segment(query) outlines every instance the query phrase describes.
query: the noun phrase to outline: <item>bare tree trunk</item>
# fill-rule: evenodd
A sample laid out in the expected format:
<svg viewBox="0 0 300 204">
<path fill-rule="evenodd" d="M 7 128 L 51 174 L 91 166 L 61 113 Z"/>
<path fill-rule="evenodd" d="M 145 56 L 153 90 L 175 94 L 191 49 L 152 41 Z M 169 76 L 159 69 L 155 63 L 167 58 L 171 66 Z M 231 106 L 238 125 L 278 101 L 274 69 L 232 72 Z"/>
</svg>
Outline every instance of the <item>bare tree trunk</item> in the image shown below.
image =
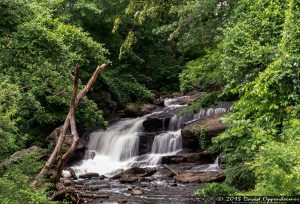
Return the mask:
<svg viewBox="0 0 300 204">
<path fill-rule="evenodd" d="M 50 169 L 55 161 L 57 161 L 65 138 L 68 128 L 69 130 L 70 123 L 72 123 L 71 128 L 71 129 L 73 136 L 73 142 L 71 147 L 69 151 L 64 155 L 65 157 L 63 161 L 66 162 L 72 154 L 73 152 L 72 146 L 75 150 L 78 143 L 78 136 L 76 128 L 75 115 L 76 108 L 77 108 L 80 102 L 85 96 L 91 88 L 95 82 L 98 76 L 107 66 L 107 64 L 103 64 L 100 66 L 98 66 L 94 73 L 82 91 L 76 96 L 78 83 L 78 66 L 75 71 L 74 82 L 74 83 L 73 92 L 70 107 L 70 109 L 60 133 L 54 149 L 50 156 L 33 183 L 33 186 L 36 187 L 39 185 L 42 179 L 45 175 Z M 59 169 L 63 169 L 64 163 L 63 163 L 59 165 Z M 76 135 L 74 135 L 74 132 L 76 132 Z"/>
<path fill-rule="evenodd" d="M 79 141 L 79 137 L 77 131 L 75 119 L 75 113 L 76 109 L 75 105 L 76 101 L 78 87 L 79 71 L 78 67 L 76 67 L 74 76 L 73 85 L 72 97 L 71 100 L 69 120 L 70 121 L 71 133 L 73 137 L 73 139 L 71 147 L 69 149 L 58 162 L 55 178 L 55 182 L 58 182 L 61 176 L 64 165 L 65 165 L 73 153 L 76 149 L 78 145 Z"/>
</svg>

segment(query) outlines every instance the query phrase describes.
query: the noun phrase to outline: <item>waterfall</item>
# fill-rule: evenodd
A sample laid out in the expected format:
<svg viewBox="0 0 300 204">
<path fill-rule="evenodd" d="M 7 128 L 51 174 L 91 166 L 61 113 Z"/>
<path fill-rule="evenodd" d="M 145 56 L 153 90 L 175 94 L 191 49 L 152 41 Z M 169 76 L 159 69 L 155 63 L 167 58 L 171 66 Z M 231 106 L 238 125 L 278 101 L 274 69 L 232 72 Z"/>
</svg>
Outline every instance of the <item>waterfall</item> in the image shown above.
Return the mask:
<svg viewBox="0 0 300 204">
<path fill-rule="evenodd" d="M 153 142 L 151 153 L 158 154 L 163 154 L 176 152 L 182 148 L 182 142 L 181 131 L 179 130 L 175 132 L 171 131 L 166 132 L 156 136 Z"/>
<path fill-rule="evenodd" d="M 191 112 L 184 113 L 180 115 L 176 115 L 175 113 L 186 105 L 182 105 L 183 102 L 186 96 L 184 96 L 165 100 L 165 107 L 162 111 L 154 112 L 145 116 L 132 119 L 124 119 L 111 126 L 106 130 L 99 130 L 91 133 L 89 142 L 84 159 L 81 163 L 73 167 L 78 175 L 79 174 L 90 172 L 97 172 L 101 174 L 107 174 L 115 171 L 133 166 L 154 166 L 160 164 L 163 157 L 175 155 L 182 150 L 182 140 L 181 129 L 183 125 L 206 116 L 210 116 L 219 114 L 230 111 L 226 108 L 211 108 L 207 110 L 202 110 L 195 114 Z M 151 152 L 143 155 L 138 155 L 139 151 L 140 134 L 139 133 L 143 131 L 143 123 L 149 116 L 158 115 L 162 113 L 169 113 L 174 111 L 174 116 L 171 117 L 168 126 L 164 126 L 165 121 L 163 118 L 163 131 L 154 136 Z M 218 157 L 215 163 L 206 168 L 213 170 L 218 168 Z"/>
<path fill-rule="evenodd" d="M 98 154 L 106 155 L 110 157 L 116 161 L 123 161 L 138 155 L 138 147 L 139 141 L 138 132 L 141 130 L 143 121 L 146 119 L 144 118 L 140 118 L 136 119 L 132 119 L 121 121 L 111 127 L 105 131 L 94 132 L 90 136 L 90 141 L 88 146 L 88 150 L 94 151 Z M 117 148 L 111 148 L 113 147 L 119 147 Z"/>
<path fill-rule="evenodd" d="M 123 120 L 110 127 L 106 130 L 97 131 L 90 134 L 90 139 L 86 153 L 85 158 L 80 166 L 75 166 L 75 170 L 79 173 L 84 173 L 93 171 L 103 174 L 122 168 L 127 167 L 138 154 L 139 137 L 138 134 L 142 128 L 142 124 L 145 119 L 143 116 L 142 118 L 130 119 Z"/>
<path fill-rule="evenodd" d="M 229 108 L 210 108 L 206 110 L 200 110 L 198 113 L 194 114 L 193 112 L 189 112 L 183 113 L 180 115 L 174 115 L 170 120 L 169 126 L 169 130 L 171 130 L 173 131 L 181 129 L 184 124 L 189 123 L 204 117 L 208 117 L 210 116 L 217 115 L 228 112 L 229 110 Z"/>
<path fill-rule="evenodd" d="M 195 173 L 203 172 L 214 171 L 220 171 L 221 169 L 219 162 L 219 157 L 216 157 L 216 158 L 213 164 L 207 164 L 196 166 L 195 165 L 192 169 L 188 170 L 188 172 Z"/>
</svg>

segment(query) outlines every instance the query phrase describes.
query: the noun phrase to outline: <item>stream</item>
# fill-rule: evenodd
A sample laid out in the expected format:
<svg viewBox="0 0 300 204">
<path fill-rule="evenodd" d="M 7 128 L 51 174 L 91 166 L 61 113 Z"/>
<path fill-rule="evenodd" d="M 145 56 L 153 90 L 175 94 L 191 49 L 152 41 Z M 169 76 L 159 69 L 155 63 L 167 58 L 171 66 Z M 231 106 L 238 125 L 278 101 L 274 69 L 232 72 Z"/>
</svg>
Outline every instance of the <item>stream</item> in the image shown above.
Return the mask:
<svg viewBox="0 0 300 204">
<path fill-rule="evenodd" d="M 186 106 L 185 100 L 187 96 L 168 98 L 164 100 L 164 107 L 158 108 L 151 113 L 141 117 L 131 118 L 123 118 L 105 130 L 99 130 L 92 132 L 89 136 L 89 142 L 85 154 L 84 159 L 71 167 L 75 170 L 76 176 L 93 172 L 106 177 L 102 180 L 96 178 L 72 180 L 69 180 L 70 185 L 88 185 L 91 191 L 109 194 L 109 199 L 90 199 L 87 203 L 191 203 L 198 203 L 201 201 L 194 196 L 195 191 L 203 185 L 202 183 L 181 183 L 168 176 L 170 172 L 162 166 L 168 159 L 180 155 L 193 155 L 198 150 L 191 150 L 186 148 L 183 144 L 184 143 L 181 130 L 184 125 L 203 118 L 228 112 L 228 108 L 212 108 L 195 113 L 188 112 L 180 115 L 175 114 Z M 220 170 L 218 158 L 215 158 L 211 163 L 191 162 L 167 162 L 169 166 L 180 172 L 195 172 L 216 171 Z M 115 174 L 133 167 L 139 167 L 146 168 L 155 167 L 158 172 L 137 182 L 132 182 L 124 183 L 112 178 Z M 143 193 L 139 195 L 132 195 L 132 189 L 137 188 Z M 68 170 L 63 172 L 68 175 Z"/>
</svg>

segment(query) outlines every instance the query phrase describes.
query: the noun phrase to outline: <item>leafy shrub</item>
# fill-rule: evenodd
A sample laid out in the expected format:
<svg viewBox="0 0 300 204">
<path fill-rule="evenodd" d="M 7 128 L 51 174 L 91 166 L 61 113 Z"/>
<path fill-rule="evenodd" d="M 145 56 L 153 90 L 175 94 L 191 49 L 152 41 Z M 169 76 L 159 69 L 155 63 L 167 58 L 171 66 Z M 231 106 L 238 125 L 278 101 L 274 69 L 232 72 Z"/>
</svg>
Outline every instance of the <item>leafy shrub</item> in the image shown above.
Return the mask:
<svg viewBox="0 0 300 204">
<path fill-rule="evenodd" d="M 300 144 L 299 140 L 291 140 L 283 143 L 277 142 L 272 142 L 262 146 L 252 165 L 255 173 L 256 179 L 255 189 L 245 194 L 247 195 L 266 196 L 264 195 L 273 196 L 295 196 L 300 194 L 300 150 L 299 146 Z"/>
<path fill-rule="evenodd" d="M 181 73 L 179 77 L 180 79 L 180 87 L 181 91 L 187 91 L 197 88 L 195 89 L 204 90 L 217 90 L 221 88 L 224 84 L 224 77 L 223 77 L 221 72 L 218 68 L 220 65 L 220 54 L 215 52 L 216 53 L 212 53 L 205 55 L 205 56 L 195 60 L 189 62 L 186 66 L 187 68 Z"/>
<path fill-rule="evenodd" d="M 25 155 L 22 155 L 24 158 L 22 162 L 18 164 L 15 164 L 9 167 L 6 171 L 0 178 L 0 203 L 7 204 L 16 204 L 23 203 L 34 204 L 38 204 L 55 203 L 49 201 L 46 195 L 46 189 L 45 187 L 37 189 L 33 189 L 31 185 L 32 181 L 31 177 L 36 173 L 37 173 L 42 166 L 42 162 L 38 161 L 40 156 L 38 152 L 32 152 Z"/>
<path fill-rule="evenodd" d="M 205 185 L 204 188 L 200 189 L 197 190 L 195 194 L 196 196 L 207 197 L 227 196 L 231 196 L 236 194 L 237 191 L 235 189 L 224 183 L 209 183 Z"/>
</svg>

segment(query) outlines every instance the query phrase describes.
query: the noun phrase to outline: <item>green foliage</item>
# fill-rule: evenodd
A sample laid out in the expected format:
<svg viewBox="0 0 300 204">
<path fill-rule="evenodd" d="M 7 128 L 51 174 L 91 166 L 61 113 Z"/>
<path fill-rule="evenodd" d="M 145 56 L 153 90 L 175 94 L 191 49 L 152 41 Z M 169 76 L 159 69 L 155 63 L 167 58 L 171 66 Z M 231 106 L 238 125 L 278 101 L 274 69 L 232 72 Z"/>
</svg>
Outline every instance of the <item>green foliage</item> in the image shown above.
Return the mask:
<svg viewBox="0 0 300 204">
<path fill-rule="evenodd" d="M 227 177 L 228 182 L 241 188 L 245 189 L 237 175 L 241 178 L 245 179 L 249 178 L 250 183 L 246 189 L 253 188 L 252 195 L 261 195 L 264 193 L 274 195 L 280 191 L 285 195 L 294 194 L 294 187 L 290 180 L 291 177 L 296 185 L 299 180 L 297 176 L 297 167 L 299 164 L 296 148 L 291 144 L 294 140 L 288 140 L 292 137 L 299 137 L 299 134 L 294 134 L 291 130 L 297 130 L 295 126 L 291 129 L 291 124 L 297 123 L 299 116 L 297 113 L 297 105 L 299 101 L 300 88 L 299 75 L 299 32 L 298 28 L 300 11 L 298 3 L 289 0 L 283 7 L 288 7 L 287 12 L 279 11 L 285 13 L 285 20 L 282 32 L 283 36 L 275 51 L 279 54 L 272 63 L 271 61 L 253 82 L 241 86 L 243 95 L 235 105 L 233 111 L 225 121 L 229 127 L 227 131 L 215 139 L 215 142 L 223 147 L 225 163 L 230 170 Z M 290 165 L 294 165 L 296 169 L 291 172 Z M 277 6 L 273 1 L 272 8 L 276 10 Z M 260 4 L 268 8 L 270 4 Z M 267 165 L 272 165 L 273 172 Z M 290 153 L 284 151 L 283 148 L 288 149 Z M 283 156 L 276 159 L 280 153 Z M 276 17 L 274 24 L 277 25 Z M 260 150 L 257 156 L 255 153 Z M 288 169 L 283 169 L 284 165 Z M 277 178 L 280 173 L 281 177 Z"/>
<path fill-rule="evenodd" d="M 20 109 L 19 104 L 22 97 L 19 88 L 15 85 L 8 82 L 4 77 L 0 75 L 0 132 L 0 161 L 10 154 L 18 148 L 18 144 L 21 144 L 23 138 L 17 138 L 17 130 L 18 132 L 17 123 L 19 120 L 17 113 Z"/>
<path fill-rule="evenodd" d="M 85 81 L 87 77 L 91 75 L 97 65 L 108 60 L 104 56 L 108 52 L 102 45 L 96 42 L 86 33 L 80 28 L 70 25 L 65 24 L 59 20 L 52 18 L 52 13 L 59 4 L 59 1 L 48 2 L 32 1 L 30 3 L 17 1 L 6 1 L 2 0 L 0 3 L 1 8 L 6 15 L 3 27 L 8 29 L 3 30 L 0 36 L 1 47 L 0 52 L 0 73 L 4 75 L 10 82 L 19 86 L 22 97 L 19 107 L 18 115 L 20 119 L 19 125 L 19 129 L 26 133 L 31 133 L 32 136 L 40 135 L 44 131 L 51 131 L 54 127 L 63 122 L 68 110 L 71 92 L 72 82 L 71 74 L 77 64 L 80 66 L 82 79 Z M 89 119 L 85 121 L 86 127 L 93 123 L 103 123 L 102 113 L 92 101 L 83 103 L 88 106 L 82 106 L 82 115 L 79 115 L 79 120 Z M 20 16 L 14 14 L 16 6 L 19 8 Z M 91 117 L 95 112 L 100 114 L 94 117 Z M 18 20 L 21 16 L 23 20 Z M 23 14 L 23 9 L 26 10 Z"/>
<path fill-rule="evenodd" d="M 210 53 L 204 56 L 193 61 L 190 61 L 187 65 L 187 69 L 183 70 L 183 71 L 180 75 L 180 90 L 183 91 L 187 91 L 197 88 L 195 89 L 202 90 L 213 90 L 220 89 L 224 84 L 224 78 L 221 71 L 217 68 L 220 66 L 220 57 L 221 57 L 220 53 L 214 52 L 216 53 Z"/>
<path fill-rule="evenodd" d="M 25 158 L 20 164 L 16 164 L 11 166 L 6 171 L 0 178 L 0 202 L 4 204 L 10 204 L 29 203 L 34 204 L 55 203 L 49 201 L 47 197 L 45 188 L 34 189 L 31 187 L 32 181 L 29 177 L 33 175 L 31 174 L 37 173 L 42 166 L 42 161 L 37 161 L 40 156 L 38 152 L 32 152 L 25 155 L 21 155 Z"/>
<path fill-rule="evenodd" d="M 237 191 L 228 185 L 223 183 L 210 183 L 205 185 L 205 188 L 199 189 L 196 191 L 195 195 L 199 197 L 209 197 L 226 196 L 233 196 L 235 195 Z"/>
<path fill-rule="evenodd" d="M 208 139 L 204 129 L 201 128 L 200 130 L 193 130 L 193 134 L 194 132 L 197 136 L 198 134 L 199 147 L 202 149 L 206 149 L 211 142 L 209 138 Z"/>
<path fill-rule="evenodd" d="M 108 85 L 109 88 L 108 88 L 111 93 L 115 96 L 121 105 L 125 105 L 130 102 L 132 101 L 143 102 L 148 101 L 148 100 L 153 98 L 153 94 L 144 86 L 139 83 L 138 82 L 135 78 L 129 74 L 123 74 L 116 70 L 108 70 L 103 74 L 104 83 Z"/>
<path fill-rule="evenodd" d="M 259 152 L 256 157 L 252 166 L 254 170 L 256 178 L 256 184 L 254 190 L 250 191 L 247 195 L 257 195 L 262 196 L 266 195 L 273 196 L 294 196 L 299 195 L 300 191 L 300 159 L 299 138 L 296 140 L 290 140 L 283 143 L 277 142 L 272 142 L 265 145 L 261 147 Z"/>
<path fill-rule="evenodd" d="M 223 32 L 224 36 L 221 45 L 223 55 L 221 56 L 222 64 L 221 69 L 229 87 L 234 87 L 242 83 L 246 83 L 253 80 L 257 76 L 260 71 L 262 71 L 277 57 L 278 53 L 276 47 L 280 40 L 284 21 L 285 9 L 287 5 L 285 1 L 272 0 L 268 1 L 261 0 L 253 2 L 248 0 L 239 1 L 234 13 L 230 18 L 228 25 Z"/>
<path fill-rule="evenodd" d="M 191 112 L 195 113 L 200 111 L 202 109 L 216 105 L 218 102 L 222 100 L 222 99 L 220 96 L 220 92 L 218 91 L 214 92 L 206 93 L 198 99 L 194 101 L 185 108 L 178 113 L 181 114 L 185 112 Z"/>
</svg>

